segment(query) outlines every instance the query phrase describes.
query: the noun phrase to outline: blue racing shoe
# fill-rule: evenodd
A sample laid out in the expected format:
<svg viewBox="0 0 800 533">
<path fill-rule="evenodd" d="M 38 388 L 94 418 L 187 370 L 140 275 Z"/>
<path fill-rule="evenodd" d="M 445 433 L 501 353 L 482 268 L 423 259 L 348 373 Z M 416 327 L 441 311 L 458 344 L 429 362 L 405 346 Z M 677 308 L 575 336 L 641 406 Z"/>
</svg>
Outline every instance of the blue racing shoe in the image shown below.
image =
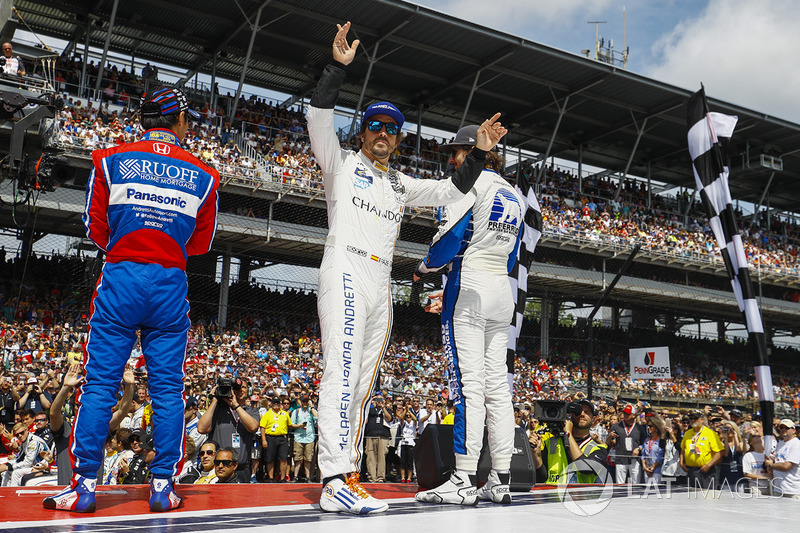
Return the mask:
<svg viewBox="0 0 800 533">
<path fill-rule="evenodd" d="M 45 498 L 43 502 L 44 509 L 61 510 L 82 513 L 91 513 L 95 511 L 96 505 L 95 495 L 96 483 L 96 479 L 82 476 L 78 474 L 74 474 L 70 484 L 67 488 L 56 496 Z"/>
<path fill-rule="evenodd" d="M 172 510 L 177 508 L 181 505 L 182 500 L 177 494 L 174 489 L 172 481 L 168 479 L 160 479 L 154 478 L 151 482 L 151 494 L 149 503 L 151 512 L 163 512 Z"/>
</svg>

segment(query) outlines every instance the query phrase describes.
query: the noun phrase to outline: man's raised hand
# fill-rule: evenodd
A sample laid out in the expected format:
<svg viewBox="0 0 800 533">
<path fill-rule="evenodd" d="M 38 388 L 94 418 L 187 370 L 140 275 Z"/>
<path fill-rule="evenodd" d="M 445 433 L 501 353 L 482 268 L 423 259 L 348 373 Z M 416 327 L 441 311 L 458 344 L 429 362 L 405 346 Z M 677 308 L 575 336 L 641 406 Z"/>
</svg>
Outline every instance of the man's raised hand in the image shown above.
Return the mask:
<svg viewBox="0 0 800 533">
<path fill-rule="evenodd" d="M 489 119 L 485 120 L 480 126 L 477 133 L 477 138 L 476 147 L 481 150 L 488 151 L 493 149 L 499 141 L 508 131 L 498 120 L 502 114 L 498 112 Z"/>
<path fill-rule="evenodd" d="M 337 24 L 337 32 L 332 45 L 333 57 L 334 60 L 345 65 L 349 65 L 353 61 L 357 48 L 361 41 L 357 39 L 348 45 L 347 40 L 347 34 L 351 26 L 351 22 L 347 21 L 344 25 Z"/>
<path fill-rule="evenodd" d="M 67 372 L 64 376 L 63 384 L 74 388 L 81 384 L 85 378 L 81 374 L 81 367 L 80 363 L 73 363 L 69 368 Z"/>
</svg>

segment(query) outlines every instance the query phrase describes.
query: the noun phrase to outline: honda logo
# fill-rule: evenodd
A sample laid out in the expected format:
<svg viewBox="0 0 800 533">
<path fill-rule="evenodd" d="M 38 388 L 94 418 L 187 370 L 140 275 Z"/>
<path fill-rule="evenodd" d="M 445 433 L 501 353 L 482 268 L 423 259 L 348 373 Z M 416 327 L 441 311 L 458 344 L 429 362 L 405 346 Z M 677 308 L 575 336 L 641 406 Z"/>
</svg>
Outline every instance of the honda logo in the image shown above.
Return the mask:
<svg viewBox="0 0 800 533">
<path fill-rule="evenodd" d="M 169 155 L 171 149 L 170 145 L 156 142 L 157 143 L 153 143 L 153 151 L 156 153 L 163 155 Z"/>
</svg>

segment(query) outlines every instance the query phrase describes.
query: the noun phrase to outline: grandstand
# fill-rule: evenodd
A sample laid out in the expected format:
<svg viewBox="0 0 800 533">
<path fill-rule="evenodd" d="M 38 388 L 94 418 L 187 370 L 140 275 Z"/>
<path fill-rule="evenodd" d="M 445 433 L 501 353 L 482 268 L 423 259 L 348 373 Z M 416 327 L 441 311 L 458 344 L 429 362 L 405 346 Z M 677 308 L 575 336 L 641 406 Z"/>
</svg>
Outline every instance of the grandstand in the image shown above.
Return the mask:
<svg viewBox="0 0 800 533">
<path fill-rule="evenodd" d="M 731 340 L 741 335 L 741 320 L 719 260 L 695 198 L 685 148 L 684 106 L 689 94 L 683 90 L 531 42 L 490 31 L 411 4 L 381 2 L 352 3 L 351 17 L 366 51 L 352 66 L 341 100 L 344 112 L 384 97 L 397 101 L 406 114 L 429 126 L 453 132 L 462 121 L 474 121 L 500 106 L 513 127 L 502 152 L 518 163 L 508 169 L 510 177 L 528 179 L 538 187 L 546 217 L 545 232 L 530 273 L 529 296 L 537 312 L 523 330 L 522 348 L 548 357 L 560 344 L 575 343 L 574 333 L 555 333 L 558 318 L 595 303 L 635 241 L 646 244 L 628 273 L 617 286 L 603 314 L 602 325 L 622 333 L 611 343 L 620 351 L 655 331 Z M 190 262 L 194 308 L 226 325 L 226 316 L 242 316 L 259 310 L 234 300 L 220 285 L 251 280 L 264 286 L 313 289 L 325 235 L 324 201 L 304 132 L 296 128 L 306 97 L 327 57 L 327 30 L 341 8 L 327 2 L 249 3 L 248 18 L 262 17 L 255 45 L 248 55 L 250 30 L 241 15 L 207 1 L 197 10 L 159 3 L 160 13 L 140 12 L 130 4 L 119 4 L 112 28 L 109 23 L 112 2 L 101 2 L 91 16 L 83 2 L 53 3 L 30 0 L 14 3 L 34 31 L 69 41 L 60 64 L 62 89 L 73 102 L 44 131 L 28 133 L 33 144 L 43 139 L 64 150 L 71 164 L 66 183 L 55 191 L 31 195 L 29 204 L 11 205 L 15 183 L 8 178 L 0 184 L 0 223 L 8 234 L 20 237 L 19 255 L 24 258 L 34 242 L 49 234 L 69 237 L 76 248 L 86 250 L 80 218 L 91 149 L 133 138 L 135 99 L 127 97 L 143 89 L 143 80 L 115 64 L 104 75 L 115 80 L 107 113 L 101 110 L 104 91 L 94 92 L 99 68 L 91 64 L 83 78 L 85 57 L 98 57 L 110 31 L 109 50 L 142 62 L 168 63 L 187 85 L 199 109 L 216 99 L 206 122 L 188 140 L 199 157 L 206 151 L 223 176 L 219 225 L 213 253 Z M 733 198 L 764 206 L 758 217 L 741 214 L 740 224 L 752 232 L 750 254 L 764 318 L 774 345 L 790 344 L 798 332 L 797 191 L 798 125 L 712 99 L 713 108 L 741 116 L 735 140 L 740 157 L 733 167 Z M 410 286 L 411 273 L 434 231 L 435 213 L 424 210 L 408 211 L 394 259 L 395 293 L 412 301 L 438 284 L 433 279 L 423 288 Z M 265 100 L 229 98 L 191 87 L 197 71 L 291 94 L 281 105 L 268 105 Z M 435 143 L 412 131 L 396 163 L 405 169 L 421 168 L 410 159 L 426 161 L 431 176 L 444 165 Z M 587 202 L 602 206 L 588 225 L 575 221 L 574 211 Z M 380 49 L 394 52 L 380 55 L 366 80 L 371 54 Z M 572 163 L 542 164 L 556 156 Z M 272 21 L 280 24 L 280 33 L 269 29 Z M 662 194 L 677 187 L 686 194 Z M 473 78 L 491 80 L 473 87 Z M 85 97 L 96 96 L 90 108 Z"/>
<path fill-rule="evenodd" d="M 187 386 L 204 396 L 215 372 L 234 367 L 252 382 L 252 393 L 263 398 L 288 392 L 283 376 L 304 382 L 303 391 L 315 394 L 320 355 L 315 293 L 327 226 L 324 192 L 302 119 L 309 94 L 330 54 L 330 27 L 346 15 L 365 47 L 349 70 L 337 112 L 348 120 L 339 133 L 343 145 L 351 145 L 351 126 L 366 105 L 384 99 L 396 102 L 413 126 L 393 158 L 393 167 L 422 179 L 437 179 L 448 166 L 437 141 L 423 134 L 422 125 L 449 133 L 501 110 L 511 130 L 500 150 L 509 161 L 506 177 L 531 182 L 540 198 L 545 227 L 529 275 L 528 304 L 516 363 L 515 402 L 519 408 L 545 398 L 580 397 L 587 389 L 587 355 L 594 355 L 594 391 L 603 407 L 636 400 L 674 411 L 722 405 L 754 414 L 759 407 L 742 318 L 695 189 L 686 143 L 685 108 L 690 92 L 562 51 L 462 21 L 407 2 L 380 0 L 239 0 L 235 10 L 226 2 L 96 1 L 15 0 L 17 15 L 1 12 L 4 36 L 12 40 L 22 21 L 36 33 L 66 41 L 53 78 L 67 106 L 28 128 L 24 150 L 58 149 L 67 161 L 54 191 L 25 188 L 15 176 L 0 173 L 0 235 L 18 244 L 0 249 L 0 300 L 5 366 L 26 365 L 35 351 L 61 363 L 85 340 L 87 307 L 103 257 L 85 238 L 81 219 L 92 150 L 131 141 L 138 133 L 137 97 L 160 80 L 139 75 L 144 64 L 167 65 L 173 82 L 184 85 L 204 119 L 187 134 L 186 148 L 221 171 L 220 212 L 212 252 L 188 262 L 193 325 Z M 799 230 L 800 125 L 712 99 L 712 109 L 739 115 L 731 187 L 767 334 L 775 376 L 776 412 L 795 417 L 800 390 L 800 285 Z M 442 286 L 436 275 L 412 285 L 411 276 L 436 229 L 437 211 L 408 208 L 394 254 L 392 278 L 396 307 L 393 339 L 383 366 L 382 388 L 398 395 L 434 396 L 444 383 L 439 319 L 421 311 L 425 293 Z M 673 371 L 672 380 L 633 381 L 627 372 L 629 347 L 669 346 Z M 598 315 L 591 345 L 577 319 L 587 316 L 637 243 L 642 248 Z M 28 80 L 0 77 L 0 91 L 29 95 L 44 89 L 33 46 L 15 47 L 33 66 Z M 241 94 L 243 83 L 287 95 L 283 101 Z M 0 123 L 0 152 L 9 153 L 15 119 Z M 235 95 L 214 91 L 215 82 L 240 83 Z M 392 372 L 401 370 L 404 382 L 392 390 Z M 198 73 L 211 77 L 211 85 L 196 82 Z M 289 495 L 286 504 L 306 500 Z"/>
</svg>

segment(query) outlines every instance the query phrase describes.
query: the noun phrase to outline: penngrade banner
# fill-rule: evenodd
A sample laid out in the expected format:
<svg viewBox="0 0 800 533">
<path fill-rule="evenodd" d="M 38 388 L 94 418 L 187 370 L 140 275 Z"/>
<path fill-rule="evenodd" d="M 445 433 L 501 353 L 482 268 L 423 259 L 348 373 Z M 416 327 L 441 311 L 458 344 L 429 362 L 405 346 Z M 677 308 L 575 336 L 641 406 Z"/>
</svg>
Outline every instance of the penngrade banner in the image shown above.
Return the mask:
<svg viewBox="0 0 800 533">
<path fill-rule="evenodd" d="M 629 350 L 631 379 L 671 379 L 671 372 L 668 347 L 650 347 L 648 348 L 632 348 Z"/>
</svg>

